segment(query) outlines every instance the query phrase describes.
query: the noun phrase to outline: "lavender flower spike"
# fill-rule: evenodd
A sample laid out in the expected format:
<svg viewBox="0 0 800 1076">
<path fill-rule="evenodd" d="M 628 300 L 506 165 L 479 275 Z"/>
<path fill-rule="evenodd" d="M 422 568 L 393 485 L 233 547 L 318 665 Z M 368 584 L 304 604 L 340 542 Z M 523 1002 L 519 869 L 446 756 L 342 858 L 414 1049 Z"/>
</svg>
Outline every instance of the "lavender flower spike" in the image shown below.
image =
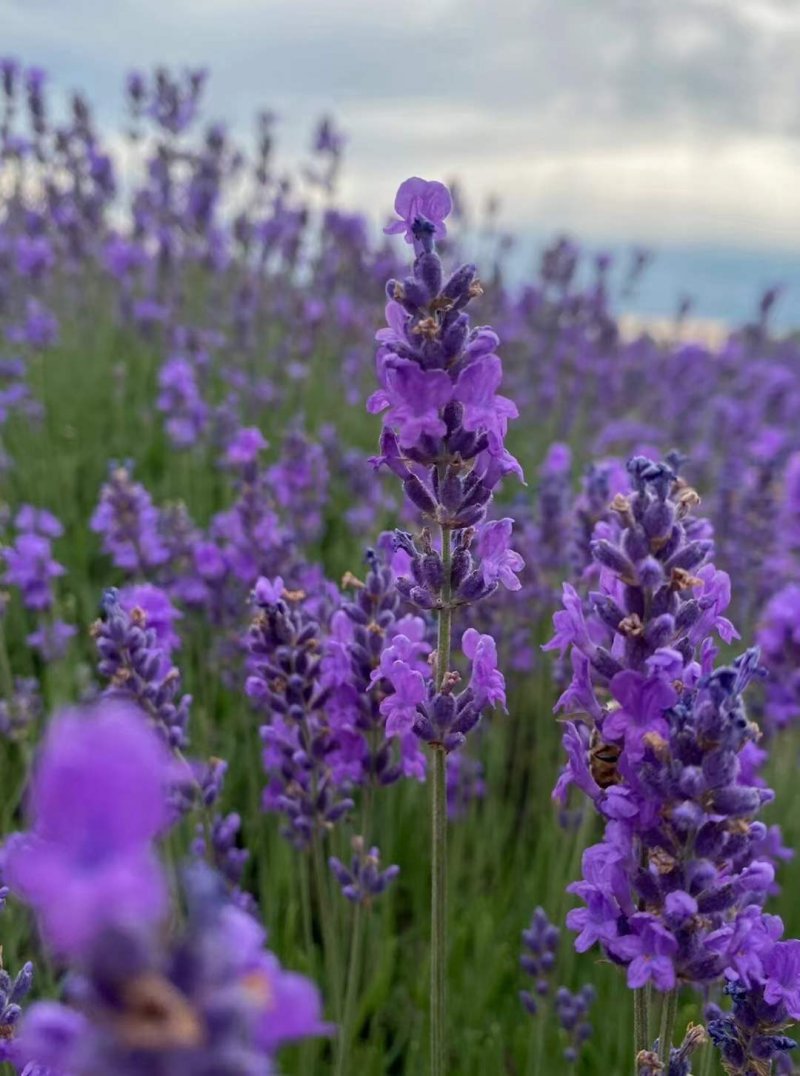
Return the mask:
<svg viewBox="0 0 800 1076">
<path fill-rule="evenodd" d="M 352 841 L 353 855 L 349 869 L 337 857 L 330 857 L 329 866 L 341 888 L 344 895 L 350 902 L 368 904 L 377 896 L 383 893 L 400 872 L 400 867 L 393 865 L 381 871 L 379 850 L 375 847 L 365 851 L 363 837 L 354 837 Z"/>
</svg>

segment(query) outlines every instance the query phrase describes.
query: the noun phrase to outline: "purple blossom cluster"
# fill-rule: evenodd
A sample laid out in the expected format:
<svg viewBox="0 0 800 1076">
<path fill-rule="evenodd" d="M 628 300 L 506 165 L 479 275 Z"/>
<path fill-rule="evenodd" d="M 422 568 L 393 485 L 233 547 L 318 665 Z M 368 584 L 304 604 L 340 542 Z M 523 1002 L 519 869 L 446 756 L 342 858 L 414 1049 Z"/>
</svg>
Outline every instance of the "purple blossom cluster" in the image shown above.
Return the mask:
<svg viewBox="0 0 800 1076">
<path fill-rule="evenodd" d="M 380 388 L 370 399 L 368 407 L 372 413 L 385 412 L 380 461 L 403 481 L 406 496 L 426 515 L 453 529 L 472 527 L 482 519 L 493 491 L 505 474 L 523 475 L 517 462 L 504 445 L 509 421 L 518 414 L 515 404 L 496 392 L 502 380 L 502 364 L 495 351 L 500 339 L 488 327 L 471 328 L 466 306 L 482 292 L 474 265 L 463 265 L 445 281 L 441 261 L 435 250 L 435 238 L 446 234 L 444 222 L 453 205 L 445 186 L 413 178 L 402 185 L 394 205 L 401 219 L 390 226 L 389 232 L 402 232 L 415 249 L 413 276 L 388 282 L 387 328 L 379 331 L 376 363 Z"/>
<path fill-rule="evenodd" d="M 376 846 L 365 851 L 363 838 L 356 836 L 353 840 L 353 855 L 348 867 L 336 857 L 329 858 L 329 866 L 346 899 L 353 903 L 368 904 L 375 898 L 382 894 L 400 873 L 400 868 L 396 865 L 380 870 L 380 852 Z"/>
<path fill-rule="evenodd" d="M 103 549 L 117 567 L 139 578 L 144 578 L 149 570 L 160 567 L 167 559 L 167 550 L 159 532 L 159 514 L 149 494 L 142 484 L 133 480 L 132 463 L 122 464 L 111 462 L 108 478 L 101 491 L 99 503 L 92 516 L 90 524 L 92 530 L 101 536 Z"/>
<path fill-rule="evenodd" d="M 181 674 L 171 661 L 171 652 L 178 641 L 173 629 L 173 619 L 178 615 L 164 593 L 154 586 L 130 587 L 121 593 L 112 588 L 103 596 L 103 617 L 94 623 L 92 631 L 99 655 L 98 672 L 108 682 L 107 695 L 134 701 L 148 716 L 173 748 L 182 748 L 187 746 L 191 696 L 181 694 Z"/>
<path fill-rule="evenodd" d="M 62 620 L 57 614 L 57 598 L 53 582 L 65 574 L 66 568 L 53 557 L 53 541 L 63 536 L 63 527 L 56 517 L 48 511 L 25 504 L 18 511 L 14 519 L 15 538 L 13 542 L 3 550 L 5 569 L 2 579 L 3 583 L 18 590 L 22 604 L 35 620 L 37 627 L 26 636 L 28 646 L 40 653 L 47 662 L 61 658 L 76 630 L 74 626 Z"/>
<path fill-rule="evenodd" d="M 579 952 L 599 944 L 610 959 L 626 968 L 628 985 L 637 990 L 649 983 L 665 992 L 684 982 L 703 987 L 727 979 L 751 986 L 769 981 L 769 954 L 782 935 L 782 922 L 762 911 L 781 851 L 778 835 L 755 817 L 773 795 L 756 777 L 758 727 L 748 718 L 741 695 L 760 670 L 757 650 L 749 650 L 731 665 L 714 668 L 714 631 L 729 641 L 735 633 L 723 614 L 731 593 L 727 577 L 708 562 L 712 547 L 703 522 L 692 515 L 698 496 L 678 478 L 675 457 L 660 465 L 638 457 L 629 462 L 634 491 L 613 499 L 616 524 L 598 523 L 592 547 L 601 589 L 589 593 L 586 607 L 574 588 L 565 585 L 564 610 L 555 614 L 556 637 L 548 646 L 571 651 L 574 678 L 558 704 L 576 719 L 567 723 L 564 739 L 569 761 L 554 793 L 562 802 L 571 783 L 591 799 L 604 821 L 604 839 L 583 852 L 583 878 L 569 887 L 584 903 L 567 916 Z"/>
<path fill-rule="evenodd" d="M 534 980 L 533 989 L 520 991 L 520 999 L 527 1012 L 533 1017 L 538 1014 L 543 1003 L 551 1001 L 553 1012 L 566 1041 L 563 1051 L 563 1059 L 570 1068 L 577 1063 L 583 1046 L 591 1038 L 593 1029 L 587 1018 L 590 1010 L 596 999 L 596 992 L 591 984 L 586 984 L 574 993 L 564 986 L 559 986 L 550 1000 L 561 931 L 552 924 L 542 908 L 538 906 L 534 911 L 530 926 L 522 932 L 523 952 L 519 962 L 522 970 Z"/>
<path fill-rule="evenodd" d="M 441 260 L 435 249 L 435 240 L 446 235 L 445 220 L 453 208 L 447 187 L 414 177 L 401 185 L 394 205 L 400 219 L 388 227 L 389 234 L 402 233 L 414 249 L 413 275 L 387 283 L 387 328 L 378 332 L 377 371 L 381 387 L 367 404 L 372 413 L 384 412 L 381 453 L 376 461 L 401 479 L 408 502 L 441 530 L 441 548 L 436 548 L 427 527 L 417 537 L 398 531 L 395 546 L 407 555 L 408 573 L 399 576 L 396 586 L 403 599 L 422 610 L 436 610 L 449 621 L 453 609 L 487 598 L 501 584 L 512 591 L 521 587 L 516 574 L 525 566 L 522 557 L 511 548 L 512 519 L 486 521 L 485 516 L 495 487 L 508 472 L 522 477 L 521 468 L 504 444 L 509 420 L 518 414 L 515 404 L 497 392 L 502 379 L 502 362 L 495 352 L 499 339 L 490 327 L 471 328 L 466 306 L 482 293 L 474 265 L 462 265 L 446 281 Z M 388 735 L 413 734 L 448 753 L 461 746 L 487 706 L 505 705 L 505 682 L 497 667 L 496 645 L 492 637 L 470 628 L 463 634 L 462 647 L 473 668 L 466 688 L 456 691 L 461 675 L 441 666 L 428 679 L 407 660 L 405 636 L 398 636 L 382 658 L 382 671 L 394 691 L 382 704 Z M 436 658 L 449 661 L 449 654 L 439 651 Z"/>
<path fill-rule="evenodd" d="M 247 695 L 270 719 L 261 729 L 264 746 L 264 764 L 269 780 L 262 803 L 265 809 L 285 814 L 287 837 L 302 847 L 318 832 L 333 825 L 353 807 L 353 800 L 345 793 L 340 772 L 331 765 L 331 756 L 338 752 L 339 744 L 325 710 L 329 689 L 322 681 L 322 645 L 320 624 L 302 606 L 302 594 L 286 593 L 282 578 L 258 580 L 253 596 L 256 612 L 248 632 L 249 672 L 246 684 Z"/>
<path fill-rule="evenodd" d="M 763 710 L 766 727 L 770 731 L 784 728 L 797 721 L 800 716 L 800 583 L 790 583 L 771 597 L 764 608 L 756 635 L 764 665 L 769 674 L 765 687 L 765 694 Z"/>
<path fill-rule="evenodd" d="M 271 1073 L 276 1050 L 286 1042 L 331 1030 L 321 1021 L 319 996 L 310 981 L 284 970 L 265 946 L 265 932 L 258 922 L 228 900 L 223 883 L 205 867 L 188 869 L 182 890 L 187 910 L 185 925 L 172 929 L 166 943 L 159 934 L 168 906 L 168 886 L 154 844 L 169 826 L 168 788 L 173 765 L 161 741 L 129 704 L 106 702 L 87 712 L 73 712 L 56 717 L 42 747 L 29 802 L 30 830 L 12 837 L 6 847 L 5 870 L 12 889 L 33 907 L 47 944 L 70 968 L 63 1002 L 41 1001 L 29 1007 L 12 1042 L 12 1059 L 26 1070 L 74 1076 L 99 1072 L 193 1074 Z M 17 1004 L 31 984 L 29 967 L 10 986 L 4 1016 L 8 1024 L 18 1022 Z"/>
<path fill-rule="evenodd" d="M 34 979 L 34 969 L 32 964 L 28 961 L 13 978 L 0 964 L 0 1063 L 13 1061 L 14 1041 L 23 1011 L 21 1003 L 25 1001 L 32 988 Z"/>
<path fill-rule="evenodd" d="M 784 1033 L 800 1016 L 798 982 L 800 971 L 797 941 L 780 942 L 776 940 L 763 951 L 761 981 L 731 980 L 724 990 L 732 999 L 732 1009 L 724 1010 L 714 1003 L 707 1008 L 708 1033 L 719 1051 L 726 1072 L 734 1075 L 768 1071 L 772 1065 L 776 1072 L 793 1071 L 788 1053 L 798 1047 L 796 1041 Z"/>
<path fill-rule="evenodd" d="M 408 728 L 397 728 L 391 722 L 395 689 L 391 676 L 398 653 L 403 652 L 403 665 L 411 677 L 421 677 L 428 672 L 430 647 L 426 622 L 410 612 L 403 616 L 393 568 L 376 550 L 366 552 L 367 573 L 363 582 L 351 573 L 344 580 L 352 594 L 332 616 L 330 634 L 323 657 L 321 675 L 329 696 L 328 711 L 339 745 L 333 761 L 340 779 L 359 784 L 387 786 L 404 777 L 425 779 L 425 759 L 416 738 Z"/>
</svg>

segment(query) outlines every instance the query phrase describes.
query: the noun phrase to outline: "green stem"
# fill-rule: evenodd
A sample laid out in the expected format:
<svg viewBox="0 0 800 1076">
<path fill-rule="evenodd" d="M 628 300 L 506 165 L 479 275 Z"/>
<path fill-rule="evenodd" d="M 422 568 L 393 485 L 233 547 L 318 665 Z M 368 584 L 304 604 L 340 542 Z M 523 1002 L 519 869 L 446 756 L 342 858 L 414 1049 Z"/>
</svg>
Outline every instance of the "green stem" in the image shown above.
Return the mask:
<svg viewBox="0 0 800 1076">
<path fill-rule="evenodd" d="M 13 697 L 14 689 L 14 679 L 8 654 L 4 629 L 0 619 L 0 689 L 3 695 L 10 703 Z"/>
<path fill-rule="evenodd" d="M 314 959 L 314 950 L 312 918 L 311 888 L 309 858 L 304 854 L 299 857 L 300 861 L 300 870 L 299 874 L 301 901 L 301 914 L 304 945 L 307 958 L 312 964 L 316 963 Z"/>
<path fill-rule="evenodd" d="M 322 932 L 326 970 L 336 1018 L 340 1020 L 342 1011 L 339 951 L 337 933 L 331 916 L 332 906 L 327 881 L 327 873 L 320 836 L 315 832 L 313 839 L 314 874 L 317 891 L 317 898 Z"/>
<path fill-rule="evenodd" d="M 676 987 L 665 994 L 662 1004 L 661 1021 L 659 1040 L 659 1059 L 666 1068 L 669 1058 L 669 1054 L 672 1043 L 677 1012 L 678 988 Z"/>
<path fill-rule="evenodd" d="M 443 745 L 433 745 L 433 764 L 431 805 L 431 969 L 430 1024 L 431 1076 L 444 1076 L 446 1069 L 446 971 L 447 843 L 446 764 L 446 754 Z M 452 553 L 450 528 L 441 527 L 441 551 L 443 568 L 442 607 L 439 613 L 436 670 L 437 687 L 441 688 L 449 670 L 452 625 L 451 590 L 451 573 Z"/>
<path fill-rule="evenodd" d="M 364 911 L 360 901 L 355 907 L 352 930 L 350 956 L 347 977 L 347 983 L 342 1022 L 338 1042 L 335 1076 L 345 1076 L 351 1045 L 356 1029 L 354 1021 L 361 969 L 361 957 L 364 929 Z"/>
<path fill-rule="evenodd" d="M 435 746 L 433 754 L 432 801 L 432 873 L 431 908 L 431 1076 L 444 1076 L 446 1051 L 445 1040 L 446 998 L 446 848 L 447 836 L 446 793 L 446 755 L 443 748 Z"/>
<path fill-rule="evenodd" d="M 636 1066 L 636 1059 L 641 1051 L 649 1050 L 651 1045 L 649 1034 L 648 1017 L 647 994 L 646 988 L 634 989 L 634 1047 L 635 1051 L 634 1062 Z"/>
<path fill-rule="evenodd" d="M 711 1076 L 713 1062 L 714 1058 L 715 1048 L 710 1041 L 703 1048 L 703 1057 L 701 1066 L 699 1070 L 699 1076 Z"/>
</svg>

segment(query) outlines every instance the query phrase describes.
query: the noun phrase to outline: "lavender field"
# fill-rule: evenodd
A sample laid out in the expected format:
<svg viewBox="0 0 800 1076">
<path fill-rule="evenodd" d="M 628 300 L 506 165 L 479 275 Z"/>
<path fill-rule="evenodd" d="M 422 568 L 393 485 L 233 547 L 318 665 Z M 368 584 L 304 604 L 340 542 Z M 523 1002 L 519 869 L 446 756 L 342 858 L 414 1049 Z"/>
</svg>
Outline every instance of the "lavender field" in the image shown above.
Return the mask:
<svg viewBox="0 0 800 1076">
<path fill-rule="evenodd" d="M 109 137 L 83 95 L 70 96 L 39 67 L 0 61 L 0 1072 L 28 1076 L 417 1076 L 655 1076 L 791 1074 L 800 1000 L 800 335 L 772 326 L 778 282 L 711 343 L 696 342 L 681 310 L 668 332 L 633 331 L 623 316 L 649 265 L 642 250 L 591 254 L 556 234 L 524 281 L 508 268 L 513 242 L 493 217 L 465 212 L 460 183 L 386 173 L 381 229 L 341 201 L 347 142 L 334 117 L 319 121 L 302 164 L 286 168 L 271 112 L 258 114 L 246 139 L 205 116 L 206 73 L 159 69 L 121 79 L 126 123 Z"/>
</svg>

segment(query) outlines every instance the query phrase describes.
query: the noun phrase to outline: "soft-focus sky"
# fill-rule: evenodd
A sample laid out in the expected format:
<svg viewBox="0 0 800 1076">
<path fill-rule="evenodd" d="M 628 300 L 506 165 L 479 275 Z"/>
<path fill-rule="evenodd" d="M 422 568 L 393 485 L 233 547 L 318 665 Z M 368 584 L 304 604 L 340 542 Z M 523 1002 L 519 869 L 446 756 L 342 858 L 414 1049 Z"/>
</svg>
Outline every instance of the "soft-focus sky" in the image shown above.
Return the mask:
<svg viewBox="0 0 800 1076">
<path fill-rule="evenodd" d="M 60 87 L 86 89 L 109 121 L 120 111 L 122 73 L 157 63 L 210 66 L 209 114 L 243 127 L 257 108 L 268 104 L 284 117 L 278 135 L 289 153 L 297 155 L 317 114 L 332 110 L 350 136 L 343 195 L 374 214 L 389 208 L 397 181 L 412 173 L 435 179 L 458 175 L 475 202 L 494 191 L 501 197 L 503 223 L 532 237 L 562 227 L 591 242 L 653 243 L 667 250 L 730 251 L 731 265 L 745 250 L 755 285 L 771 276 L 799 275 L 797 252 L 800 247 L 800 0 L 35 0 L 33 0 L 0 0 L 0 50 L 47 67 Z"/>
</svg>

